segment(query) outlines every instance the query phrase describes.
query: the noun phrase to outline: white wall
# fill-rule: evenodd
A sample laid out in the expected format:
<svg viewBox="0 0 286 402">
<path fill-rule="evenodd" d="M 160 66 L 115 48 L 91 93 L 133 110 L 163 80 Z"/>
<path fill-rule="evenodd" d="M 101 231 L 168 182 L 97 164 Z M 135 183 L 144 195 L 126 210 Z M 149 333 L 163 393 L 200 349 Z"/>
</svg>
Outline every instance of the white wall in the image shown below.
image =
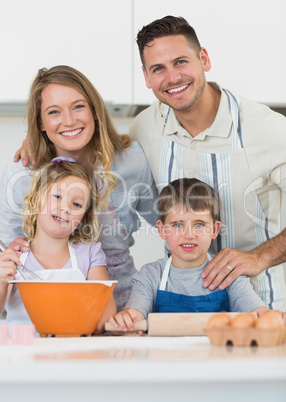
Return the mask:
<svg viewBox="0 0 286 402">
<path fill-rule="evenodd" d="M 202 44 L 209 52 L 213 67 L 207 76 L 209 80 L 215 80 L 239 95 L 243 95 L 258 101 L 270 103 L 286 103 L 285 41 L 286 35 L 285 12 L 285 0 L 143 0 L 110 0 L 106 2 L 97 0 L 50 0 L 46 2 L 39 0 L 19 0 L 7 1 L 1 0 L 1 22 L 0 27 L 1 49 L 0 80 L 0 101 L 26 99 L 31 82 L 38 69 L 44 66 L 49 67 L 56 64 L 68 64 L 83 71 L 93 82 L 106 101 L 114 101 L 120 103 L 151 103 L 154 99 L 152 92 L 146 89 L 143 79 L 135 37 L 139 29 L 154 19 L 169 14 L 185 17 L 196 30 Z"/>
</svg>

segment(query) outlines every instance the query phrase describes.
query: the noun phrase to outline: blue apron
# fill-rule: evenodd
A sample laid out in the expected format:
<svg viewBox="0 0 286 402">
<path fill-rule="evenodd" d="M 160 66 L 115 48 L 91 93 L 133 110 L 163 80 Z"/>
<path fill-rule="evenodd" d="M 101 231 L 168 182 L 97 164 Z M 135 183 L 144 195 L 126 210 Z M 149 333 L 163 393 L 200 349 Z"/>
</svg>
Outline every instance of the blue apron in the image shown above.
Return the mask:
<svg viewBox="0 0 286 402">
<path fill-rule="evenodd" d="M 155 312 L 161 313 L 174 312 L 221 312 L 223 311 L 230 312 L 229 302 L 229 298 L 227 290 L 217 291 L 211 293 L 207 295 L 192 296 L 188 296 L 171 292 L 165 290 L 168 276 L 170 270 L 172 257 L 169 257 L 165 266 L 156 299 L 155 306 Z"/>
</svg>

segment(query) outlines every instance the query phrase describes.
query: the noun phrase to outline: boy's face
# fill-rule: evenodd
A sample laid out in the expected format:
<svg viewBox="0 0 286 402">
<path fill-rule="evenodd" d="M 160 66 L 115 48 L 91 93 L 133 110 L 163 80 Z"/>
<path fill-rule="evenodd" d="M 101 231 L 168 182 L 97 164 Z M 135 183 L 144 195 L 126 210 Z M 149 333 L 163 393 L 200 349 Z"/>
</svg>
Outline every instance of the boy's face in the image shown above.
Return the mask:
<svg viewBox="0 0 286 402">
<path fill-rule="evenodd" d="M 195 211 L 183 209 L 179 206 L 172 208 L 166 217 L 165 223 L 159 220 L 157 223 L 157 228 L 162 239 L 166 240 L 169 248 L 172 254 L 172 264 L 174 267 L 184 269 L 197 267 L 201 265 L 205 262 L 208 250 L 210 246 L 211 240 L 216 238 L 220 229 L 221 223 L 218 221 L 213 222 L 210 211 L 206 210 L 200 211 Z"/>
</svg>

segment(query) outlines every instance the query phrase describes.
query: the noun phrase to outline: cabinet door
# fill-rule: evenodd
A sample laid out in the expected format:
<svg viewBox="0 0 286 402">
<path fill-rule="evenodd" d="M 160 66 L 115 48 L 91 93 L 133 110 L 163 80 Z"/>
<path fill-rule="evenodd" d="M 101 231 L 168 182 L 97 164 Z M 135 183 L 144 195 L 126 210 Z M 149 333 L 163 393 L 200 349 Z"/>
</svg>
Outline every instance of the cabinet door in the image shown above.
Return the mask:
<svg viewBox="0 0 286 402">
<path fill-rule="evenodd" d="M 202 47 L 207 48 L 212 64 L 211 71 L 205 74 L 208 81 L 215 81 L 237 94 L 265 103 L 286 103 L 286 76 L 285 67 L 286 57 L 285 46 L 286 30 L 284 6 L 286 0 L 218 0 L 190 1 L 180 0 L 167 0 L 155 2 L 154 0 L 144 0 L 144 2 L 135 1 L 134 14 L 134 26 L 135 36 L 141 28 L 156 19 L 167 15 L 182 16 L 193 26 L 196 31 Z M 151 104 L 155 99 L 151 90 L 146 87 L 141 68 L 141 63 L 136 43 L 134 44 L 134 103 Z"/>
<path fill-rule="evenodd" d="M 132 69 L 131 50 L 131 0 L 120 1 L 116 0 L 103 1 L 79 0 L 50 0 L 46 1 L 32 0 L 14 0 L 1 3 L 1 13 L 0 36 L 1 40 L 0 91 L 0 102 L 4 100 L 26 100 L 31 83 L 39 68 L 63 64 L 69 65 L 82 71 L 93 83 L 105 100 L 123 103 L 131 103 L 131 83 Z"/>
</svg>

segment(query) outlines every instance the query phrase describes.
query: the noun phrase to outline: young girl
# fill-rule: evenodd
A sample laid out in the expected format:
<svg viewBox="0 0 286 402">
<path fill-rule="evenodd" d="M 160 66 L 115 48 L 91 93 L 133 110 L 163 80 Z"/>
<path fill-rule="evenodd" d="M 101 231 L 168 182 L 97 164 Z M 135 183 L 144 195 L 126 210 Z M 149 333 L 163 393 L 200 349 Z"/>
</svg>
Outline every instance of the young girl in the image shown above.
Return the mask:
<svg viewBox="0 0 286 402">
<path fill-rule="evenodd" d="M 34 179 L 29 193 L 25 198 L 25 203 L 23 223 L 23 232 L 30 241 L 30 249 L 19 258 L 18 254 L 11 250 L 7 250 L 0 254 L 0 309 L 3 310 L 6 302 L 7 322 L 30 322 L 28 315 L 22 302 L 16 285 L 7 284 L 12 279 L 22 279 L 16 271 L 16 264 L 22 264 L 42 279 L 63 281 L 76 280 L 109 280 L 106 265 L 106 258 L 100 243 L 96 241 L 98 237 L 98 226 L 95 212 L 98 206 L 98 192 L 94 191 L 93 180 L 84 168 L 71 158 L 61 157 L 53 159 L 51 163 L 42 168 Z M 98 333 L 102 332 L 105 321 L 117 311 L 113 295 L 95 332 Z"/>
</svg>

